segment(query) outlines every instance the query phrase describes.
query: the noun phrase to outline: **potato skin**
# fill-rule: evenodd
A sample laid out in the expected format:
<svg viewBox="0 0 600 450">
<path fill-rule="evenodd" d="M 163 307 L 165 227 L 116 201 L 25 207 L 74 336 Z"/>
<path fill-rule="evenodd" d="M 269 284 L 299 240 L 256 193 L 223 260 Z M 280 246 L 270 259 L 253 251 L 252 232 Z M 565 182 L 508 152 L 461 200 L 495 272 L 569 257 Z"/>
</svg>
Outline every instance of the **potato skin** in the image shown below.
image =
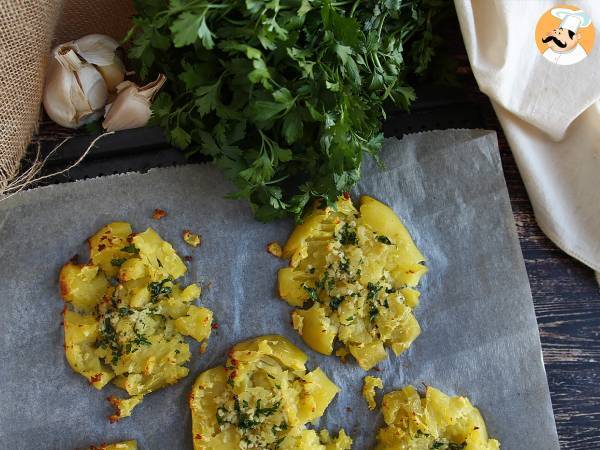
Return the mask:
<svg viewBox="0 0 600 450">
<path fill-rule="evenodd" d="M 180 286 L 175 280 L 185 274 L 187 268 L 172 246 L 151 229 L 135 235 L 127 222 L 113 222 L 103 227 L 88 240 L 90 248 L 90 263 L 84 264 L 66 263 L 59 273 L 60 293 L 66 303 L 63 316 L 66 360 L 74 371 L 82 375 L 95 389 L 101 389 L 111 381 L 129 394 L 129 398 L 110 397 L 110 401 L 117 411 L 109 419 L 114 422 L 130 415 L 146 394 L 175 383 L 188 374 L 189 369 L 183 365 L 191 358 L 189 346 L 184 339 L 185 334 L 201 342 L 208 340 L 212 329 L 212 313 L 209 309 L 192 305 L 202 292 L 198 285 Z"/>
<path fill-rule="evenodd" d="M 390 347 L 397 356 L 408 348 L 420 333 L 420 327 L 411 311 L 418 306 L 419 292 L 415 289 L 420 279 L 427 271 L 422 253 L 418 249 L 404 225 L 391 208 L 368 196 L 362 196 L 357 210 L 350 198 L 340 197 L 334 207 L 320 208 L 316 204 L 300 224 L 295 227 L 284 247 L 282 256 L 289 260 L 289 267 L 281 268 L 278 273 L 278 295 L 290 305 L 297 308 L 292 314 L 292 325 L 312 349 L 326 355 L 331 355 L 336 338 L 344 345 L 335 352 L 340 355 L 351 354 L 363 370 L 368 370 L 387 357 L 386 347 Z"/>
<path fill-rule="evenodd" d="M 307 355 L 286 339 L 277 335 L 266 335 L 238 343 L 230 351 L 225 365 L 206 370 L 198 376 L 189 397 L 189 403 L 192 415 L 192 435 L 195 450 L 203 450 L 240 448 L 240 442 L 253 442 L 261 448 L 270 448 L 278 442 L 280 449 L 325 450 L 344 450 L 350 448 L 352 441 L 342 430 L 337 438 L 333 439 L 327 434 L 318 435 L 315 431 L 306 429 L 305 425 L 321 416 L 340 389 L 319 368 L 307 373 L 305 366 Z"/>
</svg>

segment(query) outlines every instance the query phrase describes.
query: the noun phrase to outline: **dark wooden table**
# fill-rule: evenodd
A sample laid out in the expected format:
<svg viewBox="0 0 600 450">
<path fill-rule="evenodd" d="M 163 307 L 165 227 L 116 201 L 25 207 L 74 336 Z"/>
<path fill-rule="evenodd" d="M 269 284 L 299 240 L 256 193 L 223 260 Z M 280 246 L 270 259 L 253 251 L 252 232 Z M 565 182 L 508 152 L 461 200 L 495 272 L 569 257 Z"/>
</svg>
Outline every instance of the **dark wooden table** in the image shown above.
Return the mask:
<svg viewBox="0 0 600 450">
<path fill-rule="evenodd" d="M 486 128 L 497 130 L 500 151 L 512 208 L 531 287 L 540 333 L 546 369 L 560 442 L 563 449 L 591 450 L 600 448 L 600 290 L 593 271 L 558 248 L 538 227 L 529 198 L 506 139 L 488 101 L 480 99 Z"/>
<path fill-rule="evenodd" d="M 516 224 L 531 286 L 541 339 L 558 432 L 562 448 L 587 450 L 600 448 L 600 292 L 592 270 L 567 255 L 553 244 L 537 226 L 527 194 L 508 145 L 500 132 L 499 141 L 504 170 Z"/>
<path fill-rule="evenodd" d="M 461 43 L 453 52 L 459 64 L 461 87 L 452 89 L 420 89 L 420 98 L 410 114 L 394 112 L 384 127 L 386 134 L 400 136 L 406 133 L 428 129 L 461 128 L 484 128 L 497 130 L 502 161 L 520 241 L 528 273 L 539 326 L 546 368 L 561 446 L 565 449 L 584 450 L 600 449 L 600 295 L 600 291 L 592 270 L 562 252 L 544 235 L 536 224 L 531 205 L 507 143 L 486 97 L 479 92 L 470 72 L 464 50 Z M 184 163 L 182 155 L 167 146 L 158 130 L 132 130 L 109 138 L 93 151 L 84 163 L 53 182 L 59 182 L 133 170 L 143 171 L 153 167 Z M 75 159 L 91 138 L 87 136 L 80 136 L 72 140 L 48 165 L 45 172 L 50 172 Z M 70 133 L 45 122 L 35 140 L 47 151 L 61 137 Z"/>
</svg>

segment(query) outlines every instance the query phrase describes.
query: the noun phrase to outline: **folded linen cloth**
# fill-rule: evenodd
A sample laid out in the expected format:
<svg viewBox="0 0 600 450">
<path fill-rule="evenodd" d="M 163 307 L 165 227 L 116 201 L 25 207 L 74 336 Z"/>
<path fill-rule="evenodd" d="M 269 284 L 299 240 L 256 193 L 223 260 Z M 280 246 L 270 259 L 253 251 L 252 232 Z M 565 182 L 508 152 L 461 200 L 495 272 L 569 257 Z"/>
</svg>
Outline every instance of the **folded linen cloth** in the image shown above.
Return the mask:
<svg viewBox="0 0 600 450">
<path fill-rule="evenodd" d="M 564 251 L 594 269 L 600 282 L 600 53 L 592 44 L 594 37 L 594 24 L 600 24 L 600 3 L 591 1 L 572 1 L 570 10 L 548 0 L 455 0 L 460 26 L 473 72 L 481 91 L 489 96 L 512 151 L 531 200 L 538 224 L 545 234 Z M 587 40 L 587 56 L 575 64 L 565 65 L 567 56 L 581 50 L 582 34 Z M 563 63 L 553 63 L 550 53 L 563 58 Z M 558 38 L 558 47 L 552 43 L 548 35 Z"/>
</svg>

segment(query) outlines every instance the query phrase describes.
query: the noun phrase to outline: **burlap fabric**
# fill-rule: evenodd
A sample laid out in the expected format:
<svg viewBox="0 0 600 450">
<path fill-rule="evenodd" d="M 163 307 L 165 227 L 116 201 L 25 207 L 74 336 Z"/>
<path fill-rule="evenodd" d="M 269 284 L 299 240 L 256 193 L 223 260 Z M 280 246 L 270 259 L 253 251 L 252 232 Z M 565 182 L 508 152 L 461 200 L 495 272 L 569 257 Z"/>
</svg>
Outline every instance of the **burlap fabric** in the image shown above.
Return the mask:
<svg viewBox="0 0 600 450">
<path fill-rule="evenodd" d="M 59 43 L 75 39 L 90 33 L 104 33 L 119 39 L 123 37 L 129 27 L 133 9 L 132 0 L 0 0 L 0 197 L 19 170 L 19 163 L 24 155 L 39 118 L 46 62 L 51 47 Z"/>
<path fill-rule="evenodd" d="M 51 0 L 0 0 L 0 193 L 5 189 L 9 182 L 15 175 L 37 122 L 44 77 L 44 69 L 57 19 L 62 7 L 61 1 Z"/>
</svg>

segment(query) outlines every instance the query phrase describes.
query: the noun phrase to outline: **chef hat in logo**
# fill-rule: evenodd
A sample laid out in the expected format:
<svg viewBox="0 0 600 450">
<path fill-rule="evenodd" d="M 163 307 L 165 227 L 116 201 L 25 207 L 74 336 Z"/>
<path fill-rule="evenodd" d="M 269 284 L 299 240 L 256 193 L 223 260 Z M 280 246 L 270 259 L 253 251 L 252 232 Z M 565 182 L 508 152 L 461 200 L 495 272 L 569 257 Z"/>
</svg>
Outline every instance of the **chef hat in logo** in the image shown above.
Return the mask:
<svg viewBox="0 0 600 450">
<path fill-rule="evenodd" d="M 579 28 L 583 28 L 588 27 L 591 23 L 591 19 L 588 14 L 581 10 L 576 10 L 576 11 L 565 8 L 555 8 L 551 10 L 551 14 L 561 20 L 560 28 L 566 29 L 576 33 Z"/>
</svg>

